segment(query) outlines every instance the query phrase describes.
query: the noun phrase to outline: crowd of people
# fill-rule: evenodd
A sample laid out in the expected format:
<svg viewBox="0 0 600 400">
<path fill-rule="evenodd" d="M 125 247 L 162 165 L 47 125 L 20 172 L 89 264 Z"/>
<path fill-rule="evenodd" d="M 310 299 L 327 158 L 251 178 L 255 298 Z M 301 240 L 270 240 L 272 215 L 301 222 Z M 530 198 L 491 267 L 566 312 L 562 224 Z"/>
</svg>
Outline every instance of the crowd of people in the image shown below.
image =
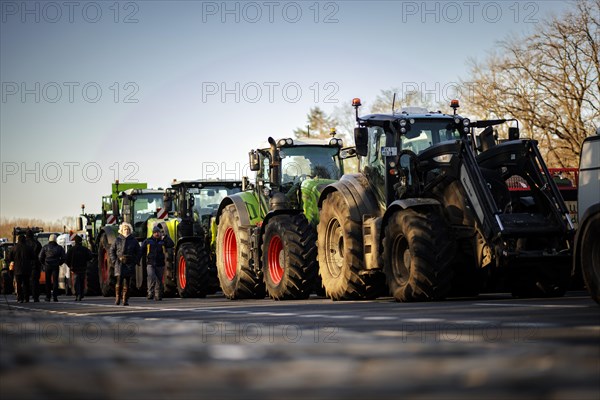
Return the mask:
<svg viewBox="0 0 600 400">
<path fill-rule="evenodd" d="M 45 300 L 58 302 L 59 282 L 59 272 L 61 264 L 66 264 L 70 270 L 74 285 L 75 301 L 80 301 L 84 298 L 87 264 L 94 256 L 88 248 L 82 245 L 82 236 L 75 235 L 73 244 L 67 251 L 57 243 L 57 238 L 55 234 L 50 235 L 48 244 L 44 246 L 36 239 L 32 230 L 27 230 L 25 235 L 21 234 L 17 237 L 17 243 L 9 252 L 5 261 L 11 264 L 17 299 L 18 303 L 29 302 L 31 297 L 35 303 L 40 301 L 40 272 L 45 271 Z M 151 236 L 140 245 L 134 235 L 131 224 L 124 222 L 119 227 L 119 234 L 109 251 L 109 255 L 114 268 L 114 273 L 116 280 L 115 290 L 116 296 L 115 305 L 129 305 L 129 289 L 135 276 L 136 266 L 144 259 L 147 270 L 147 299 L 161 301 L 163 296 L 163 276 L 165 268 L 165 252 L 174 246 L 174 242 L 161 231 L 160 227 L 155 226 Z"/>
</svg>

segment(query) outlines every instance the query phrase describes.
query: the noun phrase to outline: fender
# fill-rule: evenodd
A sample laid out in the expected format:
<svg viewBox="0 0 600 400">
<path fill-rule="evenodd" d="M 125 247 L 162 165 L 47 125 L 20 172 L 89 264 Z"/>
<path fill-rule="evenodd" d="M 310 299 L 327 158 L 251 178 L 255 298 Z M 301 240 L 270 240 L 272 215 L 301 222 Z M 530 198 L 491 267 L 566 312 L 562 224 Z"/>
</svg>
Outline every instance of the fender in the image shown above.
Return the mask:
<svg viewBox="0 0 600 400">
<path fill-rule="evenodd" d="M 388 223 L 390 216 L 399 210 L 402 210 L 410 208 L 415 209 L 437 207 L 442 207 L 442 204 L 437 200 L 429 198 L 410 198 L 408 199 L 396 200 L 389 205 L 384 214 L 382 220 L 381 230 L 383 231 Z"/>
<path fill-rule="evenodd" d="M 98 235 L 97 248 L 99 248 L 99 244 L 102 236 L 106 235 L 108 242 L 109 246 L 111 246 L 115 241 L 118 235 L 118 229 L 116 225 L 108 225 L 101 228 L 100 235 Z"/>
<path fill-rule="evenodd" d="M 218 208 L 216 216 L 216 223 L 219 224 L 221 213 L 226 206 L 233 204 L 235 207 L 240 219 L 240 225 L 244 227 L 253 226 L 257 225 L 260 221 L 259 208 L 258 201 L 251 190 L 246 192 L 240 192 L 229 196 L 222 200 Z"/>
<path fill-rule="evenodd" d="M 260 226 L 260 231 L 259 244 L 262 245 L 262 238 L 266 229 L 266 226 L 269 220 L 274 217 L 280 215 L 297 215 L 302 213 L 302 210 L 292 209 L 281 209 L 279 210 L 273 210 L 267 213 Z"/>
<path fill-rule="evenodd" d="M 369 188 L 366 178 L 361 174 L 348 174 L 343 176 L 339 181 L 327 186 L 320 195 L 318 202 L 318 208 L 321 209 L 324 199 L 331 193 L 336 191 L 341 193 L 349 208 L 352 219 L 358 221 L 362 221 L 364 215 L 379 216 L 380 210 L 376 199 L 373 193 Z"/>
</svg>

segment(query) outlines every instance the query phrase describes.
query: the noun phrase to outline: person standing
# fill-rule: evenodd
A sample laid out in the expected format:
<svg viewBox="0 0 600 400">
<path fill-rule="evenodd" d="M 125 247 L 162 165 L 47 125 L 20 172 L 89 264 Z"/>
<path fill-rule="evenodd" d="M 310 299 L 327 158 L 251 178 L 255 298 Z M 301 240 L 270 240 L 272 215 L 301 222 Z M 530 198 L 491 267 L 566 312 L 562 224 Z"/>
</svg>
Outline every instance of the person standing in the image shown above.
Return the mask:
<svg viewBox="0 0 600 400">
<path fill-rule="evenodd" d="M 151 237 L 144 240 L 142 244 L 142 253 L 146 260 L 147 276 L 147 299 L 152 301 L 153 297 L 157 301 L 161 301 L 163 294 L 163 277 L 165 266 L 165 253 L 167 248 L 174 248 L 174 243 L 170 237 L 163 235 L 159 226 L 154 226 Z"/>
<path fill-rule="evenodd" d="M 128 292 L 132 277 L 135 276 L 135 269 L 140 260 L 141 253 L 139 244 L 137 240 L 132 234 L 133 230 L 131 224 L 125 222 L 120 225 L 119 231 L 119 235 L 111 247 L 109 252 L 111 261 L 114 266 L 114 273 L 117 280 L 115 288 L 116 296 L 115 305 L 119 305 L 122 298 L 124 306 L 129 306 L 128 300 L 129 298 Z"/>
<path fill-rule="evenodd" d="M 14 263 L 14 274 L 16 283 L 17 299 L 18 303 L 29 302 L 29 292 L 31 269 L 35 256 L 33 251 L 27 244 L 25 235 L 19 235 L 16 246 L 12 248 L 9 256 L 11 261 Z"/>
<path fill-rule="evenodd" d="M 93 257 L 93 256 L 90 250 L 82 245 L 82 236 L 76 235 L 74 239 L 75 244 L 67 250 L 66 259 L 67 266 L 70 268 L 71 273 L 75 275 L 74 281 L 75 301 L 81 301 L 84 296 L 86 272 L 87 270 L 87 264 Z"/>
<path fill-rule="evenodd" d="M 32 263 L 31 282 L 31 286 L 30 288 L 34 303 L 35 302 L 39 302 L 40 288 L 39 283 L 41 271 L 42 266 L 39 260 L 39 256 L 42 249 L 42 245 L 34 236 L 33 230 L 29 229 L 26 232 L 26 242 L 29 247 L 33 250 L 35 256 Z"/>
<path fill-rule="evenodd" d="M 49 237 L 49 243 L 43 247 L 39 255 L 39 261 L 44 267 L 46 278 L 46 301 L 50 301 L 50 296 L 52 292 L 53 301 L 57 303 L 59 268 L 65 261 L 65 253 L 63 247 L 58 245 L 56 242 L 56 235 L 52 233 Z"/>
</svg>

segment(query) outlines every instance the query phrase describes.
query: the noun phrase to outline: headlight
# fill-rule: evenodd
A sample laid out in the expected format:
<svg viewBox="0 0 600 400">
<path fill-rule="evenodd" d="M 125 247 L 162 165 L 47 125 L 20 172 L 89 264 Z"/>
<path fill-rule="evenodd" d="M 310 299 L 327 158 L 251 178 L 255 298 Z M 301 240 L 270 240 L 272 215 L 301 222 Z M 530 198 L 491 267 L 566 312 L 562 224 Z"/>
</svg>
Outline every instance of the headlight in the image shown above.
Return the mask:
<svg viewBox="0 0 600 400">
<path fill-rule="evenodd" d="M 455 117 L 454 120 L 455 124 L 458 124 L 456 125 L 460 124 L 461 121 L 459 117 Z"/>
<path fill-rule="evenodd" d="M 407 130 L 405 127 L 401 127 L 400 130 L 400 132 L 404 134 L 405 132 L 406 134 Z"/>
<path fill-rule="evenodd" d="M 291 138 L 287 138 L 289 139 L 286 139 L 286 144 L 289 145 L 293 145 L 293 140 Z"/>
<path fill-rule="evenodd" d="M 462 122 L 465 127 L 468 127 L 470 124 L 470 119 L 466 118 L 464 118 Z"/>
<path fill-rule="evenodd" d="M 277 142 L 277 146 L 280 147 L 285 146 L 286 144 L 286 139 L 281 139 Z"/>
<path fill-rule="evenodd" d="M 406 126 L 407 122 L 405 119 L 401 119 L 399 122 L 399 125 L 402 127 Z"/>
<path fill-rule="evenodd" d="M 445 154 L 443 155 L 437 156 L 433 158 L 433 160 L 439 163 L 449 163 L 451 160 L 453 156 L 452 154 Z"/>
</svg>

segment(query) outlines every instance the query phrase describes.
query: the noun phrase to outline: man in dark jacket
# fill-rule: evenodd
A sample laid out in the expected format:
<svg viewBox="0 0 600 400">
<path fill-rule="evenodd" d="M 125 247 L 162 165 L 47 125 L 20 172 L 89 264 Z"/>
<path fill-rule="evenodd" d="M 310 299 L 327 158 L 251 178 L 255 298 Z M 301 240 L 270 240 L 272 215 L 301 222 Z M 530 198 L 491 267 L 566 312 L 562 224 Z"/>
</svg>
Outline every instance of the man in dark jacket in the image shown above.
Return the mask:
<svg viewBox="0 0 600 400">
<path fill-rule="evenodd" d="M 163 236 L 159 226 L 155 226 L 153 229 L 152 237 L 146 239 L 142 244 L 142 255 L 146 258 L 147 272 L 147 286 L 148 290 L 147 297 L 148 300 L 154 299 L 158 301 L 162 300 L 163 290 L 163 276 L 165 265 L 165 252 L 167 248 L 173 248 L 175 243 L 167 236 Z"/>
<path fill-rule="evenodd" d="M 50 301 L 50 294 L 52 291 L 53 299 L 57 303 L 59 267 L 65 262 L 65 253 L 63 247 L 58 245 L 56 242 L 56 234 L 51 234 L 49 238 L 49 243 L 42 248 L 39 257 L 40 262 L 44 267 L 46 279 L 46 301 Z"/>
<path fill-rule="evenodd" d="M 28 229 L 26 233 L 26 242 L 29 247 L 33 250 L 35 256 L 32 263 L 31 284 L 31 293 L 33 297 L 34 302 L 39 302 L 39 298 L 40 290 L 39 283 L 41 271 L 41 264 L 38 258 L 42 249 L 42 245 L 34 236 L 33 230 Z"/>
<path fill-rule="evenodd" d="M 25 235 L 19 235 L 18 238 L 17 245 L 11 249 L 9 257 L 14 264 L 14 274 L 17 288 L 17 301 L 20 303 L 29 302 L 29 291 L 31 268 L 35 256 L 33 250 L 27 245 Z"/>
<path fill-rule="evenodd" d="M 122 297 L 124 306 L 129 305 L 128 300 L 129 299 L 128 292 L 131 281 L 131 278 L 135 276 L 135 269 L 140 260 L 141 253 L 139 244 L 137 240 L 132 234 L 133 230 L 131 224 L 125 222 L 120 225 L 119 231 L 119 235 L 111 247 L 109 252 L 111 261 L 114 266 L 114 273 L 117 280 L 115 288 L 116 296 L 115 305 L 119 305 Z"/>
<path fill-rule="evenodd" d="M 85 280 L 87 268 L 87 264 L 93 257 L 93 256 L 90 250 L 82 245 L 82 236 L 76 235 L 74 239 L 75 243 L 72 247 L 70 247 L 66 255 L 66 261 L 67 265 L 70 269 L 70 272 L 75 275 L 74 281 L 75 301 L 80 301 L 84 298 Z"/>
</svg>

